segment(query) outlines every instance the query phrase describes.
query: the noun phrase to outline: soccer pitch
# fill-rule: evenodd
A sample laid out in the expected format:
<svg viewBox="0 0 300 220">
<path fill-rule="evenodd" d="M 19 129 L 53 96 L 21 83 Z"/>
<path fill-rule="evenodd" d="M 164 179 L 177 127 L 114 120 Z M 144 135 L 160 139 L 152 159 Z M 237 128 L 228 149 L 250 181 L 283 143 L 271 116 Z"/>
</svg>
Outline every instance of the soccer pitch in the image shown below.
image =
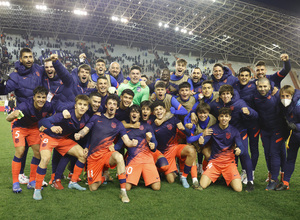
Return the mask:
<svg viewBox="0 0 300 220">
<path fill-rule="evenodd" d="M 203 218 L 208 219 L 300 219 L 300 162 L 298 161 L 290 183 L 290 190 L 284 191 L 265 191 L 266 184 L 267 170 L 262 147 L 260 145 L 260 155 L 255 175 L 255 191 L 248 193 L 244 191 L 240 193 L 234 192 L 231 188 L 227 187 L 223 181 L 216 182 L 203 191 L 198 191 L 191 188 L 185 190 L 181 185 L 178 178 L 175 183 L 169 184 L 163 179 L 161 191 L 154 191 L 144 186 L 142 180 L 137 188 L 135 187 L 127 193 L 131 201 L 127 204 L 123 204 L 119 198 L 119 184 L 115 174 L 115 170 L 110 171 L 115 181 L 102 186 L 95 192 L 71 190 L 67 188 L 68 180 L 61 180 L 65 189 L 60 191 L 49 186 L 44 188 L 42 195 L 44 200 L 36 201 L 32 198 L 33 190 L 27 190 L 26 185 L 22 185 L 23 192 L 15 195 L 12 191 L 12 186 L 11 165 L 14 153 L 14 148 L 10 131 L 10 123 L 5 121 L 5 116 L 1 111 L 0 116 L 1 127 L 0 128 L 0 193 L 0 219 L 121 219 L 199 219 Z M 29 176 L 29 169 L 32 156 L 32 151 L 30 148 L 26 164 L 25 173 Z M 49 164 L 45 180 L 49 181 L 51 172 L 51 164 Z M 191 185 L 191 179 L 189 178 L 189 182 Z"/>
</svg>

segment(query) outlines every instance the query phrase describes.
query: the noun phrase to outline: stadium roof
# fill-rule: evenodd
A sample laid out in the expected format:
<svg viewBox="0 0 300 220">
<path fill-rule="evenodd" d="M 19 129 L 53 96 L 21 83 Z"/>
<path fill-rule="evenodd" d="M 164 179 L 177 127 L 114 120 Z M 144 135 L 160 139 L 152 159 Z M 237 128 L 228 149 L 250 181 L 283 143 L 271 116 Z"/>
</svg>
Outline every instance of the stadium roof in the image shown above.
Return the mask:
<svg viewBox="0 0 300 220">
<path fill-rule="evenodd" d="M 278 65 L 279 55 L 284 52 L 288 53 L 293 62 L 300 66 L 300 18 L 260 6 L 237 0 L 48 0 L 44 3 L 49 7 L 45 11 L 36 9 L 37 1 L 31 0 L 18 1 L 10 0 L 10 7 L 0 7 L 0 32 L 7 32 L 17 31 L 18 33 L 26 31 L 29 35 L 38 33 L 42 35 L 49 35 L 55 37 L 67 37 L 80 40 L 96 40 L 103 43 L 122 44 L 179 53 L 187 53 L 191 52 L 195 55 L 202 57 L 215 57 L 230 60 L 253 63 L 260 59 L 269 60 Z M 74 14 L 74 9 L 79 9 L 87 12 L 87 16 Z"/>
</svg>

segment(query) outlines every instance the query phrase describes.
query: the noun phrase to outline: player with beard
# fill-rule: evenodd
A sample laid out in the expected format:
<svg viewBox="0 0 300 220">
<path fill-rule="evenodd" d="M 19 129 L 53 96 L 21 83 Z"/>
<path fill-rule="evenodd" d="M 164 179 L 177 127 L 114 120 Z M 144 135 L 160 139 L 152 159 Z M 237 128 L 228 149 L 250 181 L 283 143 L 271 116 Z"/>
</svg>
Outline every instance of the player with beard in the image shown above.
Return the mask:
<svg viewBox="0 0 300 220">
<path fill-rule="evenodd" d="M 212 77 L 213 85 L 214 90 L 217 91 L 219 90 L 221 86 L 225 84 L 234 85 L 238 80 L 237 78 L 233 76 L 231 70 L 227 67 L 226 67 L 219 63 L 216 63 L 213 67 L 213 73 Z"/>
<path fill-rule="evenodd" d="M 195 67 L 197 68 L 194 68 L 192 72 L 191 77 L 192 78 L 188 79 L 188 82 L 193 85 L 194 91 L 194 95 L 195 93 L 199 93 L 203 90 L 201 90 L 202 84 L 203 81 L 207 80 L 207 78 L 205 74 L 202 74 L 201 69 L 199 67 Z"/>
<path fill-rule="evenodd" d="M 109 67 L 109 71 L 108 73 L 114 77 L 120 85 L 124 80 L 124 77 L 122 71 L 120 67 L 120 64 L 116 62 L 112 62 Z"/>
<path fill-rule="evenodd" d="M 151 95 L 154 92 L 155 86 L 158 82 L 164 82 L 166 85 L 166 92 L 167 94 L 176 95 L 178 90 L 178 85 L 175 84 L 170 82 L 170 70 L 167 68 L 165 68 L 161 71 L 160 78 L 156 79 L 155 82 L 154 82 L 149 85 L 150 93 Z"/>
</svg>

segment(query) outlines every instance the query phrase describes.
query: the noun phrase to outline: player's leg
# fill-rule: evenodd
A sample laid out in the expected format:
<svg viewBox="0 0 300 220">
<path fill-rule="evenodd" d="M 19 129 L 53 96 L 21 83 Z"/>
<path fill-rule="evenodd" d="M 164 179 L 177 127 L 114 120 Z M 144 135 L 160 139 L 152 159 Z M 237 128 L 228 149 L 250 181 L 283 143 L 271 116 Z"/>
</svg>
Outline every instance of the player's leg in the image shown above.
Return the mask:
<svg viewBox="0 0 300 220">
<path fill-rule="evenodd" d="M 270 165 L 271 167 L 270 162 L 270 151 L 271 143 L 270 139 L 271 135 L 269 134 L 270 133 L 264 130 L 261 130 L 261 139 L 264 150 L 264 152 L 266 163 L 268 170 L 268 178 L 271 179 L 270 168 L 271 170 Z"/>
<path fill-rule="evenodd" d="M 74 156 L 78 159 L 74 167 L 74 172 L 68 186 L 70 188 L 72 188 L 80 190 L 86 190 L 86 188 L 82 187 L 77 183 L 78 179 L 81 174 L 84 167 L 84 165 L 86 161 L 86 159 L 84 155 L 83 148 L 79 145 L 77 144 L 71 148 L 67 153 L 68 154 L 72 156 Z"/>
<path fill-rule="evenodd" d="M 133 164 L 129 163 L 126 167 L 126 190 L 129 191 L 132 187 L 133 186 L 137 186 L 141 176 L 144 164 Z M 155 170 L 157 174 L 157 170 L 155 166 Z"/>
<path fill-rule="evenodd" d="M 200 179 L 200 186 L 204 189 L 208 187 L 212 182 L 215 182 L 222 173 L 221 170 L 214 161 L 209 161 L 207 168 L 202 175 Z"/>
<path fill-rule="evenodd" d="M 160 180 L 159 174 L 154 163 L 146 163 L 144 164 L 139 164 L 139 165 L 141 168 L 141 173 L 143 177 L 145 184 L 145 186 L 149 186 L 154 190 L 160 190 L 161 185 Z"/>
<path fill-rule="evenodd" d="M 54 180 L 56 171 L 59 163 L 62 157 L 62 155 L 55 149 L 53 150 L 52 161 L 52 171 L 51 178 L 49 182 L 49 184 L 52 184 Z M 60 176 L 59 178 L 61 178 Z"/>
<path fill-rule="evenodd" d="M 25 150 L 25 146 L 21 146 L 19 147 L 15 147 L 15 153 L 14 157 L 12 161 L 12 170 L 13 188 L 13 192 L 18 193 L 22 192 L 22 189 L 20 188 L 19 181 L 19 175 L 21 168 L 21 159 L 23 154 Z"/>
<path fill-rule="evenodd" d="M 33 152 L 33 156 L 31 161 L 30 170 L 30 177 L 29 182 L 27 186 L 28 189 L 34 189 L 35 187 L 36 174 L 37 168 L 40 162 L 40 158 L 41 159 L 39 150 L 40 146 L 39 144 L 35 144 L 30 146 L 32 148 Z"/>
<path fill-rule="evenodd" d="M 161 172 L 165 172 L 169 169 L 169 165 L 168 161 L 162 153 L 158 150 L 156 150 L 153 154 L 153 156 L 155 164 L 157 167 L 160 173 Z"/>
<path fill-rule="evenodd" d="M 169 184 L 170 183 L 174 183 L 176 176 L 177 175 L 173 172 L 166 174 L 166 178 Z"/>
<path fill-rule="evenodd" d="M 204 174 L 203 174 L 200 179 L 200 184 L 203 189 L 207 188 L 211 183 L 212 181 L 209 177 Z"/>
<path fill-rule="evenodd" d="M 258 126 L 258 125 L 254 126 L 251 126 L 251 128 L 248 128 L 249 142 L 250 149 L 251 155 L 252 166 L 253 168 L 253 172 L 255 171 L 259 156 L 259 136 L 260 130 Z"/>
<path fill-rule="evenodd" d="M 233 189 L 233 190 L 237 192 L 241 192 L 242 190 L 242 183 L 240 179 L 233 179 L 230 184 L 230 185 Z"/>
<path fill-rule="evenodd" d="M 230 185 L 233 189 L 235 191 L 239 192 L 243 189 L 240 175 L 236 165 L 235 161 L 230 161 L 232 162 L 223 163 L 223 165 L 221 169 L 222 174 L 225 180 L 227 185 Z M 254 185 L 253 188 L 250 190 L 249 188 L 249 192 L 254 190 Z"/>
<path fill-rule="evenodd" d="M 159 181 L 160 182 L 156 182 L 152 184 L 151 183 L 151 188 L 156 191 L 160 190 L 161 186 L 161 182 Z"/>
<path fill-rule="evenodd" d="M 121 190 L 120 195 L 122 202 L 127 203 L 130 201 L 127 195 L 126 190 L 126 180 L 125 165 L 123 156 L 118 152 L 113 152 L 109 160 L 109 165 L 112 166 L 116 165 L 117 167 L 117 172 L 120 185 Z"/>
<path fill-rule="evenodd" d="M 178 148 L 178 149 L 180 152 L 180 157 L 182 158 L 186 158 L 185 161 L 184 167 L 181 179 L 182 184 L 184 187 L 185 188 L 189 188 L 189 185 L 187 181 L 187 177 L 190 172 L 193 165 L 196 161 L 196 151 L 193 145 L 187 145 L 182 148 Z"/>
</svg>

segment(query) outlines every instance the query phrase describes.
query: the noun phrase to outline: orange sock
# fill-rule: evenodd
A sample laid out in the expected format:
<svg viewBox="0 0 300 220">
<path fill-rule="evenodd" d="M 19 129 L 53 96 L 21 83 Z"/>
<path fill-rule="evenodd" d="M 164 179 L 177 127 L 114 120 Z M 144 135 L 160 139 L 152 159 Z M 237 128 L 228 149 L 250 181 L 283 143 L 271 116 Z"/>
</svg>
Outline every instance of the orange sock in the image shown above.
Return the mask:
<svg viewBox="0 0 300 220">
<path fill-rule="evenodd" d="M 29 182 L 34 181 L 36 178 L 36 172 L 38 165 L 32 164 L 30 166 L 30 175 Z"/>
<path fill-rule="evenodd" d="M 18 182 L 19 182 L 18 178 L 21 168 L 21 158 L 14 157 L 13 161 L 12 162 L 12 173 L 13 183 Z M 18 160 L 19 158 L 19 162 Z"/>
<path fill-rule="evenodd" d="M 81 174 L 84 167 L 84 164 L 79 161 L 77 161 L 74 167 L 74 171 L 71 179 L 72 182 L 77 182 L 79 177 Z"/>
<path fill-rule="evenodd" d="M 184 168 L 185 162 L 181 160 L 179 160 L 179 169 L 182 174 L 184 172 Z"/>
<path fill-rule="evenodd" d="M 124 173 L 120 174 L 119 173 L 118 177 L 120 185 L 121 190 L 122 189 L 125 189 L 126 187 L 126 174 Z"/>
<path fill-rule="evenodd" d="M 191 177 L 193 178 L 197 178 L 197 166 L 195 165 L 193 165 L 191 169 Z"/>
</svg>

